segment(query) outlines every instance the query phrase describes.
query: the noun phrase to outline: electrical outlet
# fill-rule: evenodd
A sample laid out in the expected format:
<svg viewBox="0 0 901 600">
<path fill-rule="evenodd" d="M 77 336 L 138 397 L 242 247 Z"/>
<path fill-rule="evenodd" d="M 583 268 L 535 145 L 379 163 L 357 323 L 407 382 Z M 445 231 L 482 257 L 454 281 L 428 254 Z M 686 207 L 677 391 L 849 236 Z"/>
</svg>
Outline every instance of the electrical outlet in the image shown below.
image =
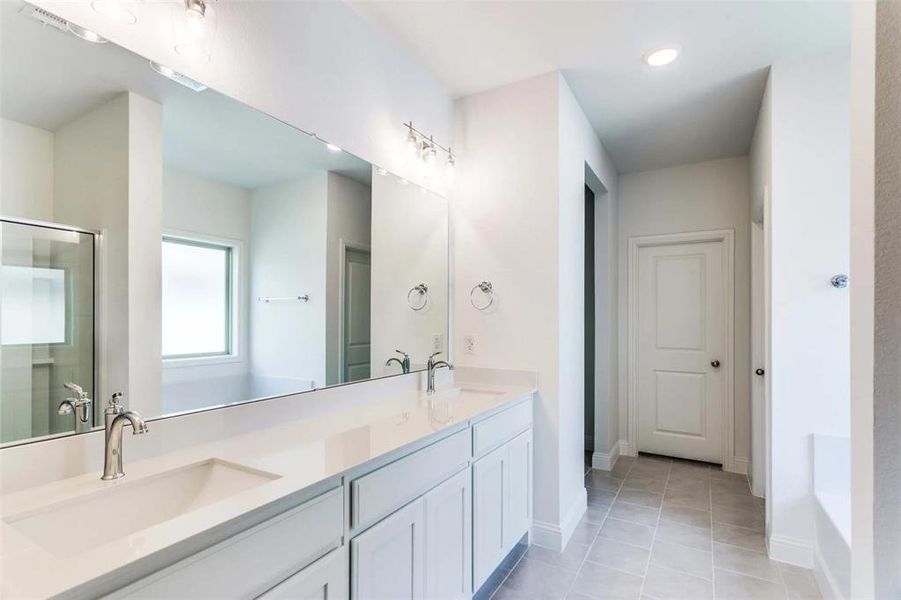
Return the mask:
<svg viewBox="0 0 901 600">
<path fill-rule="evenodd" d="M 433 335 L 432 346 L 432 351 L 442 351 L 442 336 L 439 332 Z"/>
<path fill-rule="evenodd" d="M 475 336 L 469 335 L 463 337 L 464 354 L 475 355 Z"/>
</svg>

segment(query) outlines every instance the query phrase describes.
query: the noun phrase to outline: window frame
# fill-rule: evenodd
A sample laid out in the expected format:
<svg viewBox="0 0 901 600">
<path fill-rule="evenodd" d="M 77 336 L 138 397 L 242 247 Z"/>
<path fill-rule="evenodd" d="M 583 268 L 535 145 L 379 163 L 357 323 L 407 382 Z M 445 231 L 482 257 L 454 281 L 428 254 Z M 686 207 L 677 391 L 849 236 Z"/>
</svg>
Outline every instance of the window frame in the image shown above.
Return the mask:
<svg viewBox="0 0 901 600">
<path fill-rule="evenodd" d="M 226 318 L 224 323 L 226 336 L 226 352 L 199 353 L 172 355 L 162 355 L 163 368 L 182 367 L 236 362 L 242 360 L 240 352 L 240 325 L 241 303 L 240 288 L 242 241 L 199 233 L 168 229 L 164 229 L 160 242 L 161 246 L 167 242 L 226 251 Z"/>
</svg>

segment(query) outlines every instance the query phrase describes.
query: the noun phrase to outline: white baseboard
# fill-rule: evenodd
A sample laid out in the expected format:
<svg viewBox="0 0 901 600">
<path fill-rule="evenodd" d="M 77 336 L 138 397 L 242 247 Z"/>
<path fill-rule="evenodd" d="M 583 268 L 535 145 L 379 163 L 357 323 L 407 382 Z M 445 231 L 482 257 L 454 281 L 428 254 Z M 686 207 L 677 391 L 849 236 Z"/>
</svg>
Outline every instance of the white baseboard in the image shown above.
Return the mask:
<svg viewBox="0 0 901 600">
<path fill-rule="evenodd" d="M 814 550 L 812 544 L 804 540 L 779 535 L 771 534 L 767 540 L 768 552 L 770 559 L 809 569 L 814 568 Z"/>
<path fill-rule="evenodd" d="M 631 445 L 627 440 L 619 440 L 618 442 L 619 452 L 621 456 L 627 456 L 632 457 L 637 456 L 637 451 Z"/>
<path fill-rule="evenodd" d="M 814 573 L 818 588 L 824 600 L 847 600 L 829 567 L 828 563 L 821 554 L 817 547 L 814 551 Z"/>
<path fill-rule="evenodd" d="M 551 549 L 557 552 L 562 552 L 572 535 L 577 525 L 587 509 L 587 490 L 583 487 L 573 503 L 568 510 L 561 523 L 557 524 L 534 520 L 531 529 L 531 543 L 540 546 Z"/>
<path fill-rule="evenodd" d="M 620 443 L 618 440 L 607 453 L 599 452 L 595 451 L 592 455 L 591 468 L 607 471 L 613 470 L 612 469 L 620 455 Z"/>
<path fill-rule="evenodd" d="M 732 463 L 731 468 L 723 468 L 727 471 L 744 475 L 748 475 L 749 459 L 744 457 L 734 457 Z"/>
</svg>

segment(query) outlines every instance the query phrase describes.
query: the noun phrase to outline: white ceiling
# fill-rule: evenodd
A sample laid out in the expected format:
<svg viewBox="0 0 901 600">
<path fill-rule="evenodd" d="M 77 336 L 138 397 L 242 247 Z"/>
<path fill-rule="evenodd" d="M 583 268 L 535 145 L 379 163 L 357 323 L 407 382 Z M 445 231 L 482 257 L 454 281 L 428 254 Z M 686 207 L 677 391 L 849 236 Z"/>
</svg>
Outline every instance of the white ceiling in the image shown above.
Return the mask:
<svg viewBox="0 0 901 600">
<path fill-rule="evenodd" d="M 0 113 L 3 117 L 52 132 L 128 89 L 163 104 L 164 124 L 164 163 L 215 180 L 251 189 L 289 180 L 311 170 L 336 171 L 366 183 L 371 177 L 371 165 L 345 152 L 333 153 L 307 134 L 212 90 L 197 93 L 171 81 L 152 71 L 147 60 L 111 43 L 100 45 L 87 43 L 67 33 L 43 26 L 19 13 L 24 3 L 0 1 Z"/>
<path fill-rule="evenodd" d="M 766 80 L 767 67 L 778 60 L 849 46 L 850 6 L 847 2 L 755 1 L 658 2 L 500 1 L 364 1 L 353 2 L 357 9 L 395 33 L 415 51 L 455 96 L 463 96 L 554 70 L 561 70 L 620 172 L 625 173 L 747 154 Z M 679 59 L 670 66 L 652 70 L 640 60 L 647 51 L 675 43 L 683 48 Z"/>
</svg>

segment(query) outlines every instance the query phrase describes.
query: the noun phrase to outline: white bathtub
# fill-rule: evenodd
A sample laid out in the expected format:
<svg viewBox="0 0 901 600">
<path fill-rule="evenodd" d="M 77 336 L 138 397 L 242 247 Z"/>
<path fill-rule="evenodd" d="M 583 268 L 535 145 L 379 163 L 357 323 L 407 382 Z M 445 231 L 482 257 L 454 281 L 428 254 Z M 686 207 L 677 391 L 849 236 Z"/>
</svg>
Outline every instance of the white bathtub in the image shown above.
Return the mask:
<svg viewBox="0 0 901 600">
<path fill-rule="evenodd" d="M 820 589 L 826 598 L 846 599 L 850 597 L 851 532 L 850 467 L 850 441 L 849 437 L 813 434 L 815 519 L 816 527 L 815 570 Z"/>
</svg>

